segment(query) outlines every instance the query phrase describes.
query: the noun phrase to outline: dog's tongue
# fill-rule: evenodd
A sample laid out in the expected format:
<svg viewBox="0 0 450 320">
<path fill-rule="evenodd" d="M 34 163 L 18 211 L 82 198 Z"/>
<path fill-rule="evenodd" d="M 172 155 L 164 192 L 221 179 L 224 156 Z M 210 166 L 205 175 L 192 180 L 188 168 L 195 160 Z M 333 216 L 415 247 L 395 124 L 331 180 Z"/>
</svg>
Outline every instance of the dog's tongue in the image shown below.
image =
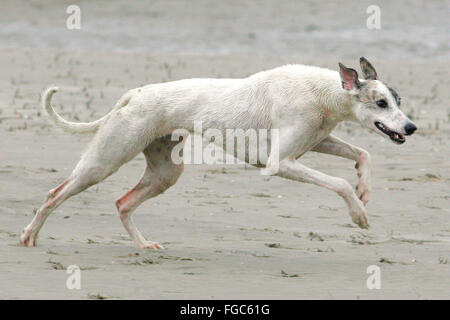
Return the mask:
<svg viewBox="0 0 450 320">
<path fill-rule="evenodd" d="M 405 138 L 404 135 L 396 133 L 394 133 L 394 138 L 397 139 L 402 139 L 403 140 Z"/>
</svg>

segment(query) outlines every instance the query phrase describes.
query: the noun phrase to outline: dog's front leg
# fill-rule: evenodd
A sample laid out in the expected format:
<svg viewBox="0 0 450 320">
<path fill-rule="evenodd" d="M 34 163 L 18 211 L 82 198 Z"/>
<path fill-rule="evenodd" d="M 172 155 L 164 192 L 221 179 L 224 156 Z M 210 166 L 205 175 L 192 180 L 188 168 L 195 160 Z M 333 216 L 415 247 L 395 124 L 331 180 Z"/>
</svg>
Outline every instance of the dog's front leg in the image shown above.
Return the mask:
<svg viewBox="0 0 450 320">
<path fill-rule="evenodd" d="M 272 130 L 271 134 L 270 145 L 270 153 L 267 160 L 264 168 L 260 171 L 262 175 L 277 175 L 279 168 L 279 164 L 282 160 L 292 156 L 304 147 L 301 144 L 301 136 L 305 129 L 294 127 L 284 127 L 286 128 Z M 308 136 L 305 132 L 303 136 Z"/>
<path fill-rule="evenodd" d="M 344 179 L 327 175 L 321 172 L 314 170 L 303 165 L 295 160 L 287 159 L 280 162 L 280 166 L 277 175 L 281 177 L 302 182 L 311 183 L 334 191 L 343 198 L 347 205 L 351 216 L 354 223 L 358 224 L 362 228 L 368 229 L 369 225 L 367 220 L 365 208 L 363 204 L 359 199 L 348 182 Z"/>
<path fill-rule="evenodd" d="M 312 151 L 334 155 L 356 161 L 355 167 L 358 171 L 359 182 L 356 189 L 356 193 L 361 201 L 365 204 L 368 202 L 371 189 L 370 156 L 366 150 L 352 145 L 330 134 L 327 138 L 313 148 Z"/>
</svg>

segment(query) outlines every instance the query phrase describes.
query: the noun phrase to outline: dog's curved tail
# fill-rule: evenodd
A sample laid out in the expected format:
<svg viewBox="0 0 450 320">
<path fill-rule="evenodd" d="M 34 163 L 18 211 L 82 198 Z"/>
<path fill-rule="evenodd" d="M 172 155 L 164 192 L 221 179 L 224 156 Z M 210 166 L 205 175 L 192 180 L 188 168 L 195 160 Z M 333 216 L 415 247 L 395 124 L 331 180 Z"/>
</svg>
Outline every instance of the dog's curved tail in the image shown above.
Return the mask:
<svg viewBox="0 0 450 320">
<path fill-rule="evenodd" d="M 71 122 L 66 120 L 59 115 L 55 111 L 51 105 L 51 101 L 53 94 L 57 92 L 60 89 L 57 87 L 49 87 L 43 92 L 42 97 L 42 103 L 43 107 L 46 111 L 54 123 L 59 127 L 68 132 L 75 133 L 93 133 L 97 131 L 100 126 L 109 116 L 111 112 L 126 106 L 131 98 L 131 95 L 127 93 L 121 98 L 110 112 L 101 118 L 92 122 Z"/>
</svg>

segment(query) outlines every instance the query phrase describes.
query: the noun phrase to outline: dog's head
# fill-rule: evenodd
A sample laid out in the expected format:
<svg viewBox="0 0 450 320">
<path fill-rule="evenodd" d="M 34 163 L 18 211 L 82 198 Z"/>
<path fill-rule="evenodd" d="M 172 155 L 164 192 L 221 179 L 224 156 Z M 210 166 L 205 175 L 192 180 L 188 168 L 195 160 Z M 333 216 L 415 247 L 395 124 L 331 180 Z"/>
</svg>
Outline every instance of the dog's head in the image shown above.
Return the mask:
<svg viewBox="0 0 450 320">
<path fill-rule="evenodd" d="M 376 71 L 369 61 L 363 57 L 360 57 L 360 64 L 363 74 L 365 80 L 360 81 L 356 70 L 346 67 L 341 63 L 339 63 L 341 81 L 343 89 L 347 90 L 354 98 L 357 103 L 353 111 L 355 119 L 364 126 L 373 130 L 384 137 L 388 137 L 397 144 L 403 144 L 406 140 L 405 135 L 409 135 L 413 134 L 417 127 L 400 109 L 400 98 L 396 91 L 385 84 L 378 79 Z"/>
</svg>

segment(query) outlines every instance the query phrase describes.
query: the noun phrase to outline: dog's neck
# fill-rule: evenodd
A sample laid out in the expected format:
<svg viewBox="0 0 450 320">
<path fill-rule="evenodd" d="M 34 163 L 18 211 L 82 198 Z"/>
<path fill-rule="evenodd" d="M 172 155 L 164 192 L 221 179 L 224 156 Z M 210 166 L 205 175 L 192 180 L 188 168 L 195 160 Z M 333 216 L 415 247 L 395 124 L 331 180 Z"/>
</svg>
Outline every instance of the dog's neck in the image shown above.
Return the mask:
<svg viewBox="0 0 450 320">
<path fill-rule="evenodd" d="M 343 121 L 355 121 L 354 110 L 358 102 L 356 98 L 342 87 L 339 76 L 337 73 L 330 76 L 330 79 L 320 81 L 315 88 L 317 100 L 317 107 L 323 110 L 322 112 L 329 120 L 337 123 Z"/>
</svg>

